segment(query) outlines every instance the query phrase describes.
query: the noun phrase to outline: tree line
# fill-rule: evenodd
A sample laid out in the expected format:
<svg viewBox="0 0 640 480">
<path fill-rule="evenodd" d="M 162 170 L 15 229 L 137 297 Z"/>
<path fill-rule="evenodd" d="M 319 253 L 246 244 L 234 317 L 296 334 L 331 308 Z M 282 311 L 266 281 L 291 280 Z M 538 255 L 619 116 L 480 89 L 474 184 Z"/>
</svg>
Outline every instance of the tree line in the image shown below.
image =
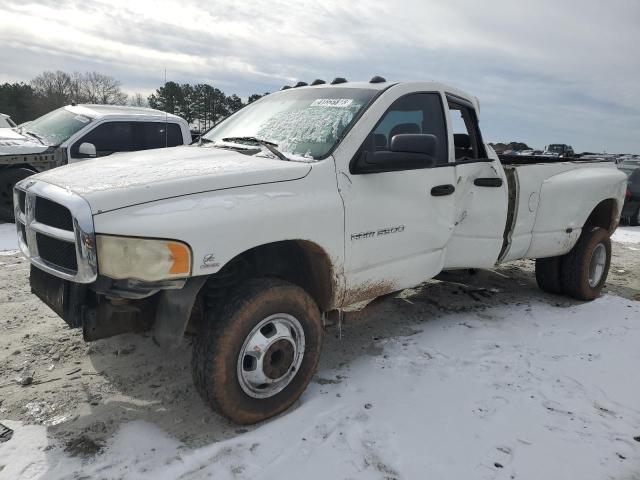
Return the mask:
<svg viewBox="0 0 640 480">
<path fill-rule="evenodd" d="M 204 130 L 246 105 L 236 94 L 227 95 L 219 89 L 205 83 L 195 84 L 180 84 L 170 81 L 159 87 L 154 93 L 147 97 L 138 92 L 128 96 L 122 89 L 120 82 L 113 77 L 97 72 L 82 72 L 44 71 L 29 82 L 0 83 L 0 113 L 8 114 L 17 123 L 32 120 L 59 107 L 73 103 L 111 104 L 118 105 L 147 106 L 181 116 L 191 125 L 200 130 Z M 266 94 L 252 94 L 247 98 L 247 105 Z"/>
<path fill-rule="evenodd" d="M 148 105 L 153 108 L 175 114 L 183 118 L 191 125 L 202 131 L 206 130 L 222 119 L 233 113 L 248 104 L 269 93 L 253 94 L 248 97 L 246 105 L 236 94 L 227 96 L 219 89 L 207 84 L 179 84 L 175 82 L 167 82 L 153 93 L 148 98 Z"/>
</svg>

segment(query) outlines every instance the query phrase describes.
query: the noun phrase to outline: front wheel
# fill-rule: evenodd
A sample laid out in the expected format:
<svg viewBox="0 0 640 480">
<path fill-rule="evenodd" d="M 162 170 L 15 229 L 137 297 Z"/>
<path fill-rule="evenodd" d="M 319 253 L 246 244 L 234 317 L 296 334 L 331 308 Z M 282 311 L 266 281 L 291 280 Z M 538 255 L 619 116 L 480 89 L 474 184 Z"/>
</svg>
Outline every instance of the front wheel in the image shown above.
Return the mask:
<svg viewBox="0 0 640 480">
<path fill-rule="evenodd" d="M 282 412 L 291 406 L 305 390 L 315 371 L 320 354 L 322 339 L 322 325 L 320 313 L 313 299 L 301 288 L 285 281 L 274 279 L 253 279 L 239 287 L 230 297 L 228 302 L 219 308 L 207 312 L 195 340 L 192 367 L 195 385 L 205 402 L 222 415 L 239 424 L 249 424 L 261 421 Z"/>
<path fill-rule="evenodd" d="M 608 231 L 598 227 L 593 227 L 588 230 L 583 230 L 579 240 L 572 250 L 564 256 L 561 269 L 562 288 L 565 293 L 580 300 L 593 300 L 599 295 L 605 283 L 607 277 L 611 259 L 611 243 Z"/>
</svg>

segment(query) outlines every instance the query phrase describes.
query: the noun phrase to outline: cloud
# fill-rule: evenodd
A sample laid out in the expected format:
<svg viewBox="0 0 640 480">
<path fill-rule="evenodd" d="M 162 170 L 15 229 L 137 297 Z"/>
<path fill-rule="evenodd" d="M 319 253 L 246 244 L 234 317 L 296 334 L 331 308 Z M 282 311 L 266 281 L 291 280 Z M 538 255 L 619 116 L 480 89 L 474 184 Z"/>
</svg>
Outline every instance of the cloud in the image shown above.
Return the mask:
<svg viewBox="0 0 640 480">
<path fill-rule="evenodd" d="M 552 142 L 571 142 L 579 150 L 640 151 L 640 90 L 638 57 L 640 5 L 636 0 L 618 0 L 604 4 L 597 0 L 571 1 L 540 0 L 535 2 L 448 0 L 349 1 L 326 0 L 319 2 L 274 0 L 197 2 L 190 0 L 177 1 L 117 0 L 87 2 L 4 0 L 0 28 L 0 81 L 27 81 L 44 69 L 97 70 L 120 78 L 126 91 L 150 93 L 163 81 L 165 67 L 169 78 L 181 82 L 212 82 L 228 93 L 247 94 L 274 90 L 297 79 L 330 78 L 340 75 L 352 79 L 366 79 L 378 73 L 392 80 L 435 79 L 458 86 L 481 98 L 481 121 L 486 140 L 522 140 L 539 147 Z"/>
</svg>

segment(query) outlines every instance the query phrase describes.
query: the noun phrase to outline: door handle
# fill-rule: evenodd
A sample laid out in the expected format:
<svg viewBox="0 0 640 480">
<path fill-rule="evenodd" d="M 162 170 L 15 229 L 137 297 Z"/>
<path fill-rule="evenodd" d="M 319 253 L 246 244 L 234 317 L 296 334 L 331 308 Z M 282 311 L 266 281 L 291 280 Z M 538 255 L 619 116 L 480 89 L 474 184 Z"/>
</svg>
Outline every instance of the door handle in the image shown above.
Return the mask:
<svg viewBox="0 0 640 480">
<path fill-rule="evenodd" d="M 474 181 L 474 185 L 482 187 L 501 187 L 503 183 L 502 178 L 493 177 L 491 178 L 476 178 Z"/>
<path fill-rule="evenodd" d="M 436 186 L 431 189 L 431 195 L 434 196 L 444 196 L 452 194 L 455 190 L 454 186 L 450 184 L 446 184 L 444 185 L 440 185 Z"/>
</svg>

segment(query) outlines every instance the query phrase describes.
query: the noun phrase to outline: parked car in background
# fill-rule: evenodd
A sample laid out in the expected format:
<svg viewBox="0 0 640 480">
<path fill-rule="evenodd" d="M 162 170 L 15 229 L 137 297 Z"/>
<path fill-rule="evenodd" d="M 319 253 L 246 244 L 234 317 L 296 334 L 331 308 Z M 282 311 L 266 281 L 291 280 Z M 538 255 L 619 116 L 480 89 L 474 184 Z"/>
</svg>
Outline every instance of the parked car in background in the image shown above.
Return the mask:
<svg viewBox="0 0 640 480">
<path fill-rule="evenodd" d="M 9 115 L 4 114 L 0 113 L 0 129 L 5 128 L 14 128 L 17 126 L 10 117 Z"/>
<path fill-rule="evenodd" d="M 14 129 L 0 129 L 0 220 L 13 221 L 13 186 L 19 181 L 35 173 L 66 164 L 119 152 L 127 152 L 191 144 L 191 135 L 187 122 L 180 117 L 157 110 L 147 108 L 105 105 L 73 105 L 60 108 Z"/>
<path fill-rule="evenodd" d="M 561 157 L 561 158 L 568 157 L 574 157 L 574 151 L 571 145 L 564 144 L 548 144 L 544 150 L 543 155 Z"/>
<path fill-rule="evenodd" d="M 640 157 L 625 158 L 625 160 L 617 167 L 628 176 L 628 180 L 625 200 L 622 211 L 622 217 L 628 220 L 630 225 L 635 226 L 640 226 Z"/>
</svg>

